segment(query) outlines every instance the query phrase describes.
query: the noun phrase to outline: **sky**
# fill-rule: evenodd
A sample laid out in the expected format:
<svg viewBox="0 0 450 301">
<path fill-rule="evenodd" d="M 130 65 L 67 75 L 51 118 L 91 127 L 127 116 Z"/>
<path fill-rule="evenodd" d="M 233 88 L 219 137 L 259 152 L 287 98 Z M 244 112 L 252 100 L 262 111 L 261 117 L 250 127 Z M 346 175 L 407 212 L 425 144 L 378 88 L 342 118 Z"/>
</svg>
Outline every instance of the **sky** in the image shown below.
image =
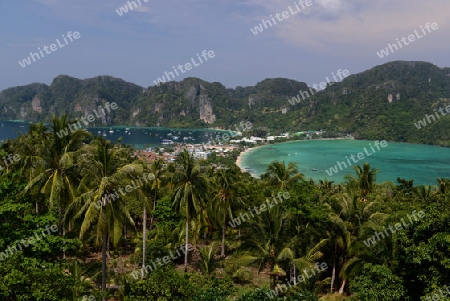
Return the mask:
<svg viewBox="0 0 450 301">
<path fill-rule="evenodd" d="M 25 85 L 36 82 L 50 84 L 55 77 L 62 74 L 82 79 L 103 75 L 117 77 L 144 87 L 154 86 L 156 80 L 167 72 L 173 72 L 173 66 L 191 64 L 191 70 L 178 71 L 177 82 L 187 77 L 197 77 L 210 82 L 220 82 L 227 87 L 250 86 L 266 78 L 290 78 L 312 85 L 322 82 L 340 69 L 355 74 L 391 61 L 401 60 L 430 62 L 440 67 L 450 67 L 450 1 L 446 0 L 245 0 L 195 0 L 173 1 L 137 0 L 133 1 L 117 0 L 31 0 L 9 1 L 3 0 L 0 4 L 2 15 L 0 58 L 0 90 L 10 87 Z M 420 37 L 411 42 L 397 42 L 402 44 L 381 59 L 376 52 L 412 34 L 417 36 L 415 29 Z M 205 51 L 214 51 L 214 56 L 200 62 L 197 55 Z M 34 61 L 29 57 L 31 52 L 39 54 L 38 46 L 44 55 Z M 267 28 L 255 34 L 255 26 L 259 26 L 264 19 Z M 436 23 L 437 29 L 424 29 L 427 23 Z M 128 12 L 120 11 L 121 15 L 116 11 L 126 5 Z M 28 58 L 30 65 L 22 62 Z M 68 39 L 69 34 L 77 38 Z"/>
</svg>

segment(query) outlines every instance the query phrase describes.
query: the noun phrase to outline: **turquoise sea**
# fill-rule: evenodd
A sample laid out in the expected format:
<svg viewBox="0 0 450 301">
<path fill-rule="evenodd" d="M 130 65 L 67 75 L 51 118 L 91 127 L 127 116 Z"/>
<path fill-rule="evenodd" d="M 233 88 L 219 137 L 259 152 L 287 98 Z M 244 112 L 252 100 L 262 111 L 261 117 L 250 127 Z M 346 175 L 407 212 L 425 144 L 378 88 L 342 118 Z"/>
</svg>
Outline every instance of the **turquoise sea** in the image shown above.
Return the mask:
<svg viewBox="0 0 450 301">
<path fill-rule="evenodd" d="M 251 174 L 259 176 L 266 171 L 267 166 L 274 160 L 289 162 L 290 161 L 297 162 L 301 173 L 305 174 L 307 179 L 311 178 L 315 180 L 328 179 L 338 183 L 343 182 L 344 175 L 349 174 L 355 175 L 354 170 L 350 167 L 345 168 L 341 162 L 342 171 L 338 168 L 338 173 L 331 176 L 325 171 L 335 166 L 338 161 L 347 163 L 346 156 L 356 155 L 354 160 L 358 160 L 356 156 L 359 152 L 364 152 L 364 146 L 372 154 L 354 164 L 361 165 L 365 162 L 369 162 L 372 167 L 378 168 L 377 182 L 390 181 L 396 182 L 397 177 L 414 180 L 415 185 L 425 184 L 436 185 L 436 178 L 450 178 L 450 148 L 446 148 L 434 146 L 389 142 L 385 148 L 380 147 L 379 151 L 375 148 L 374 154 L 368 143 L 374 145 L 374 141 L 352 140 L 308 140 L 282 143 L 262 146 L 252 150 L 242 156 L 241 167 L 251 168 Z"/>
</svg>

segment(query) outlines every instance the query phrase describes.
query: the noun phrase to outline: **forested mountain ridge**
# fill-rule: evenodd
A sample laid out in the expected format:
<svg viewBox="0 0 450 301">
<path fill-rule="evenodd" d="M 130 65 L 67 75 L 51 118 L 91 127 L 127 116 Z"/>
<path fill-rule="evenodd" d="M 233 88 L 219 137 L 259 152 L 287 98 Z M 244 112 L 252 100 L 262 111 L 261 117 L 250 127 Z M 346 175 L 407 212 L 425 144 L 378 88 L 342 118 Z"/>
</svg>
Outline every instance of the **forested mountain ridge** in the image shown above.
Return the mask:
<svg viewBox="0 0 450 301">
<path fill-rule="evenodd" d="M 305 83 L 283 78 L 266 79 L 253 86 L 230 89 L 217 82 L 210 83 L 197 78 L 187 78 L 179 82 L 174 81 L 146 88 L 113 77 L 103 76 L 82 80 L 63 75 L 56 77 L 50 86 L 36 83 L 19 87 L 10 88 L 0 92 L 0 119 L 7 120 L 49 121 L 52 115 L 68 114 L 72 118 L 90 114 L 108 102 L 116 102 L 119 108 L 113 111 L 104 119 L 91 125 L 117 125 L 183 127 L 229 127 L 242 120 L 249 120 L 257 127 L 262 127 L 275 132 L 324 129 L 330 133 L 350 133 L 359 138 L 450 145 L 450 128 L 446 126 L 446 116 L 419 129 L 413 124 L 423 119 L 426 114 L 434 114 L 434 110 L 450 105 L 450 68 L 440 68 L 430 63 L 397 61 L 375 67 L 362 73 L 352 75 L 293 105 L 288 101 L 303 91 L 310 91 Z"/>
<path fill-rule="evenodd" d="M 408 62 L 398 61 L 378 66 L 359 74 L 350 76 L 341 83 L 330 87 L 313 98 L 314 104 L 307 118 L 302 119 L 297 118 L 296 122 L 302 127 L 319 128 L 324 128 L 328 130 L 353 133 L 357 137 L 367 139 L 384 139 L 392 141 L 448 145 L 450 141 L 450 127 L 447 126 L 449 118 L 439 114 L 440 118 L 435 121 L 430 117 L 430 122 L 418 129 L 415 124 L 420 120 L 424 120 L 425 114 L 432 115 L 435 111 L 450 105 L 450 68 L 439 68 L 432 64 L 421 62 Z"/>
</svg>

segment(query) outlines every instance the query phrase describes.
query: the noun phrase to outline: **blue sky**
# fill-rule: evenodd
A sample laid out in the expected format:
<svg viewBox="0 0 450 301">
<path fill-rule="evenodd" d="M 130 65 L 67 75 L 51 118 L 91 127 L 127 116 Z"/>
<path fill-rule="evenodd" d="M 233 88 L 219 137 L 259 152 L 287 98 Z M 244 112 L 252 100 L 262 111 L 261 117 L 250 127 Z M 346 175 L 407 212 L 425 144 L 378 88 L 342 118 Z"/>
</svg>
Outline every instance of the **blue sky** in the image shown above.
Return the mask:
<svg viewBox="0 0 450 301">
<path fill-rule="evenodd" d="M 290 78 L 310 84 L 319 83 L 339 69 L 348 69 L 353 75 L 389 61 L 400 60 L 414 60 L 427 61 L 442 67 L 449 67 L 450 2 L 446 0 L 311 0 L 312 5 L 255 35 L 250 30 L 273 15 L 287 11 L 289 6 L 294 7 L 300 0 L 196 0 L 174 1 L 140 0 L 142 5 L 120 16 L 115 11 L 128 3 L 123 0 L 28 0 L 24 1 L 1 1 L 2 23 L 0 33 L 3 38 L 0 54 L 0 89 L 37 82 L 49 84 L 56 76 L 63 74 L 79 78 L 89 78 L 101 75 L 110 75 L 146 87 L 154 85 L 153 81 L 162 76 L 165 71 L 172 71 L 172 66 L 189 62 L 204 50 L 214 50 L 215 57 L 176 78 L 177 82 L 185 77 L 198 77 L 207 81 L 218 81 L 229 87 L 254 85 L 263 79 L 279 77 Z M 412 34 L 428 22 L 438 24 L 438 29 L 382 59 L 375 54 L 398 38 Z M 18 63 L 30 54 L 54 43 L 70 31 L 78 31 L 81 37 L 23 68 Z"/>
</svg>

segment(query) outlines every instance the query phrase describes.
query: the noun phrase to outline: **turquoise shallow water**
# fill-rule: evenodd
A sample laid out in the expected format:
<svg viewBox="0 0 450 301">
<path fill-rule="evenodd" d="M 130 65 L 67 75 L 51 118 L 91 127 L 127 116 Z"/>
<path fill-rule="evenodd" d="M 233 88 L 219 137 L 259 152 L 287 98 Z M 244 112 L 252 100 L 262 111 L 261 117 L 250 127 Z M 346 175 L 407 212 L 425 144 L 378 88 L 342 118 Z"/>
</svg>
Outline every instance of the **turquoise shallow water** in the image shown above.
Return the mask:
<svg viewBox="0 0 450 301">
<path fill-rule="evenodd" d="M 371 166 L 380 170 L 377 176 L 377 182 L 390 181 L 396 182 L 397 177 L 414 179 L 414 185 L 427 184 L 436 184 L 436 178 L 450 178 L 450 148 L 432 146 L 389 142 L 385 148 L 380 147 L 379 151 L 375 148 L 376 153 L 371 150 L 369 143 L 374 145 L 374 141 L 352 140 L 312 140 L 308 141 L 299 141 L 267 145 L 257 148 L 243 155 L 240 167 L 247 167 L 253 169 L 252 174 L 258 176 L 265 172 L 268 165 L 275 160 L 288 162 L 293 161 L 298 163 L 299 171 L 305 175 L 307 179 L 311 178 L 315 180 L 328 179 L 338 183 L 342 182 L 345 174 L 355 174 L 353 169 L 348 166 L 346 156 L 355 155 L 356 161 L 358 152 L 364 152 L 364 146 L 371 155 L 355 163 L 350 160 L 353 165 L 357 164 L 362 166 L 363 162 L 369 162 Z M 338 169 L 338 174 L 334 173 L 330 176 L 326 171 L 335 166 L 338 161 L 347 163 L 347 168 L 341 163 L 342 170 Z"/>
</svg>

